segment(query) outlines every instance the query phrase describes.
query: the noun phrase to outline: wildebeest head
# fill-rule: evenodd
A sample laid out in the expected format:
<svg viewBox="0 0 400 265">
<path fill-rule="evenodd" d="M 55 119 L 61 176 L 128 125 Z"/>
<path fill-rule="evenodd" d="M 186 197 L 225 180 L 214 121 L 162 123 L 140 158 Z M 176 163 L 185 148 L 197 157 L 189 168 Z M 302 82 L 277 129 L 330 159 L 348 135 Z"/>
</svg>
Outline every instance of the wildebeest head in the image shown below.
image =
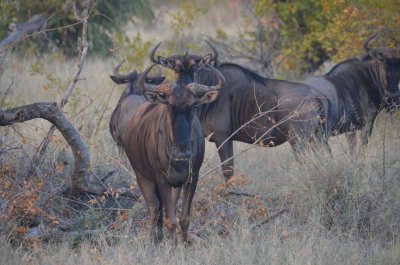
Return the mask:
<svg viewBox="0 0 400 265">
<path fill-rule="evenodd" d="M 135 70 L 129 73 L 125 74 L 121 74 L 120 75 L 119 70 L 125 61 L 125 60 L 118 65 L 113 69 L 113 74 L 109 77 L 117 84 L 130 84 L 128 85 L 126 93 L 131 94 L 135 94 L 139 95 L 143 93 L 143 91 L 140 91 L 136 83 L 136 82 L 141 74 L 140 74 Z M 151 76 L 147 74 L 145 81 L 148 85 L 158 85 L 162 83 L 165 79 L 165 76 L 162 76 L 161 71 L 157 71 L 159 72 Z"/>
<path fill-rule="evenodd" d="M 150 54 L 150 58 L 153 63 L 157 64 L 169 69 L 173 70 L 175 74 L 176 82 L 180 85 L 185 85 L 194 82 L 195 78 L 194 79 L 195 72 L 201 68 L 210 64 L 217 61 L 218 57 L 218 53 L 216 49 L 207 41 L 206 42 L 212 50 L 212 53 L 206 55 L 202 57 L 197 55 L 189 54 L 188 52 L 183 55 L 174 55 L 167 58 L 160 56 L 156 58 L 155 54 L 157 50 L 161 44 L 161 42 L 153 48 Z"/>
<path fill-rule="evenodd" d="M 214 68 L 212 68 L 217 77 L 218 83 L 213 86 L 208 86 L 192 82 L 185 84 L 180 84 L 176 82 L 165 82 L 155 87 L 147 85 L 145 81 L 147 73 L 155 66 L 151 65 L 138 80 L 138 86 L 143 89 L 145 98 L 152 103 L 159 104 L 163 104 L 167 106 L 167 122 L 171 125 L 172 131 L 168 131 L 172 140 L 172 144 L 169 151 L 171 162 L 175 164 L 175 167 L 186 166 L 192 157 L 192 127 L 195 114 L 196 106 L 213 102 L 218 96 L 221 88 L 224 86 L 225 80 L 222 74 Z"/>
<path fill-rule="evenodd" d="M 384 73 L 382 73 L 384 77 L 381 81 L 386 89 L 384 92 L 390 107 L 398 107 L 400 103 L 400 48 L 384 48 L 374 49 L 369 47 L 370 41 L 378 34 L 374 34 L 365 41 L 364 48 L 367 53 L 366 59 L 370 59 L 378 61 L 381 65 Z"/>
</svg>

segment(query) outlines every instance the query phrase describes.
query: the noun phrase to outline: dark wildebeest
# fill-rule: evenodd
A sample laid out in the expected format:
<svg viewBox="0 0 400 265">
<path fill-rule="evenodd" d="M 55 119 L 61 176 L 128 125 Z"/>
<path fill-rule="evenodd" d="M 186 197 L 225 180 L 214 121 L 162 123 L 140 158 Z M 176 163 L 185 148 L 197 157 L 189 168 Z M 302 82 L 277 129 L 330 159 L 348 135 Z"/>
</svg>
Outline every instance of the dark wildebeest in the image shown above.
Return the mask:
<svg viewBox="0 0 400 265">
<path fill-rule="evenodd" d="M 130 121 L 133 115 L 136 111 L 138 106 L 148 101 L 143 97 L 143 92 L 139 88 L 137 82 L 141 74 L 137 73 L 137 71 L 134 71 L 128 74 L 119 74 L 118 72 L 121 66 L 125 62 L 121 62 L 113 71 L 113 75 L 110 76 L 113 81 L 117 84 L 126 84 L 126 87 L 121 96 L 111 116 L 109 124 L 110 133 L 117 144 L 120 151 L 123 149 L 123 143 L 128 141 L 126 138 L 130 135 L 126 135 L 127 129 Z M 156 75 L 151 77 L 147 74 L 145 81 L 148 87 L 154 86 L 161 84 L 166 78 L 160 75 Z"/>
<path fill-rule="evenodd" d="M 320 112 L 321 100 L 313 96 L 308 85 L 286 81 L 265 78 L 241 66 L 230 63 L 223 63 L 216 68 L 224 75 L 226 83 L 217 100 L 210 104 L 199 107 L 198 113 L 203 129 L 204 136 L 208 136 L 209 140 L 216 143 L 222 164 L 222 168 L 225 179 L 229 179 L 233 174 L 233 141 L 237 141 L 264 146 L 277 146 L 289 141 L 296 155 L 304 150 L 315 135 L 317 130 L 323 130 L 320 122 L 323 118 Z M 166 58 L 160 56 L 154 57 L 159 44 L 151 51 L 150 59 L 154 63 L 173 70 L 178 83 L 192 82 L 193 79 L 201 83 L 216 82 L 206 66 L 199 70 L 192 66 L 202 60 L 210 63 L 217 60 L 218 53 L 214 47 L 207 42 L 214 51 L 207 58 L 189 54 L 181 55 L 176 55 Z"/>
<path fill-rule="evenodd" d="M 179 220 L 183 239 L 187 241 L 191 203 L 196 188 L 199 171 L 204 155 L 204 141 L 199 120 L 195 114 L 197 106 L 210 103 L 218 97 L 220 89 L 224 84 L 224 78 L 216 69 L 215 72 L 218 77 L 218 83 L 214 86 L 206 86 L 192 82 L 183 86 L 176 83 L 162 83 L 156 86 L 149 86 L 146 77 L 153 65 L 141 74 L 135 84 L 144 96 L 138 95 L 132 96 L 129 102 L 125 102 L 126 98 L 121 97 L 119 106 L 128 105 L 130 118 L 126 125 L 126 131 L 120 139 L 122 147 L 127 155 L 136 174 L 136 178 L 144 198 L 148 206 L 151 225 L 151 233 L 155 243 L 162 239 L 163 213 L 163 206 L 167 217 L 165 222 L 172 240 L 176 242 L 176 234 L 177 222 L 175 206 L 180 193 L 180 189 L 183 185 L 182 211 Z M 119 113 L 123 116 L 127 113 Z"/>
<path fill-rule="evenodd" d="M 389 112 L 399 105 L 400 93 L 399 87 L 400 75 L 400 49 L 373 49 L 369 47 L 369 42 L 377 35 L 373 35 L 365 42 L 364 47 L 367 53 L 362 59 L 350 59 L 338 64 L 324 76 L 306 79 L 306 83 L 312 86 L 315 93 L 316 97 L 325 97 L 327 100 L 324 105 L 326 128 L 331 135 L 337 135 L 343 133 L 348 133 L 346 135 L 350 150 L 350 154 L 354 155 L 356 145 L 355 130 L 362 130 L 362 143 L 364 147 L 368 144 L 368 139 L 371 134 L 374 122 L 380 110 L 385 109 Z"/>
</svg>

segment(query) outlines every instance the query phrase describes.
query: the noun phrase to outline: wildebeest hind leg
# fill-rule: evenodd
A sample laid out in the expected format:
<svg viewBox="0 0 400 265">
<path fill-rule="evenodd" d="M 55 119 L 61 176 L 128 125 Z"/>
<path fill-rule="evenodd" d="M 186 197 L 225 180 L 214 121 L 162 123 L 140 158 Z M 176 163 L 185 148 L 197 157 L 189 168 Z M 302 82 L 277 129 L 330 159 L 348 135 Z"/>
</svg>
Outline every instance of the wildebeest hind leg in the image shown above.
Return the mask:
<svg viewBox="0 0 400 265">
<path fill-rule="evenodd" d="M 192 201 L 196 188 L 197 184 L 198 176 L 194 176 L 191 183 L 189 183 L 185 184 L 183 188 L 182 205 L 182 211 L 180 217 L 180 223 L 182 234 L 182 235 L 184 242 L 188 242 L 188 229 L 190 221 L 190 213 Z"/>
<path fill-rule="evenodd" d="M 327 152 L 328 154 L 332 156 L 332 151 L 329 144 L 329 139 L 327 134 L 323 132 L 324 131 L 320 128 L 318 128 L 313 136 L 312 138 L 311 136 L 310 144 L 312 141 L 313 145 L 313 151 L 315 152 L 321 149 L 322 147 L 322 150 Z"/>
<path fill-rule="evenodd" d="M 373 126 L 373 121 L 370 121 L 361 131 L 361 144 L 359 147 L 358 151 L 358 155 L 361 156 L 365 155 L 366 150 L 369 142 L 369 138 L 371 137 Z"/>
<path fill-rule="evenodd" d="M 350 156 L 354 156 L 355 154 L 357 142 L 356 136 L 356 132 L 354 131 L 344 134 L 346 135 L 346 140 L 349 148 L 349 152 Z"/>
<path fill-rule="evenodd" d="M 234 172 L 234 162 L 232 157 L 233 155 L 233 141 L 229 140 L 225 142 L 224 142 L 226 138 L 223 139 L 219 141 L 216 141 L 216 145 L 222 165 L 222 170 L 225 180 L 228 180 L 233 176 Z"/>
<path fill-rule="evenodd" d="M 158 226 L 160 215 L 159 211 L 162 206 L 157 197 L 155 187 L 155 183 L 148 180 L 137 174 L 137 181 L 148 207 L 150 223 L 150 234 L 155 244 L 159 243 L 163 239 L 162 231 L 162 210 L 161 213 L 161 227 Z"/>
<path fill-rule="evenodd" d="M 295 158 L 298 163 L 303 163 L 304 161 L 303 162 L 304 149 L 301 145 L 297 139 L 290 139 L 289 142 L 292 148 Z"/>
</svg>

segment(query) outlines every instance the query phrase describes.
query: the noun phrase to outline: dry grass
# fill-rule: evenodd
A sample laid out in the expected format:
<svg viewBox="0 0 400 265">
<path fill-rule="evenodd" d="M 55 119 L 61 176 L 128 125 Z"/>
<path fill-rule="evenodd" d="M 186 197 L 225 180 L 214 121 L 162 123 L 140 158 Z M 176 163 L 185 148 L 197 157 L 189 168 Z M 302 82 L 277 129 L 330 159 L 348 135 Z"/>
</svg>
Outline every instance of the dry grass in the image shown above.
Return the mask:
<svg viewBox="0 0 400 265">
<path fill-rule="evenodd" d="M 288 145 L 267 149 L 255 147 L 236 159 L 236 176 L 233 185 L 239 190 L 258 195 L 254 198 L 231 195 L 220 195 L 223 180 L 218 171 L 203 177 L 196 192 L 190 229 L 193 239 L 192 245 L 173 247 L 168 240 L 156 247 L 149 243 L 146 226 L 146 210 L 142 199 L 134 205 L 122 205 L 131 209 L 111 215 L 114 210 L 100 210 L 96 207 L 107 207 L 116 198 L 105 198 L 90 205 L 79 213 L 67 208 L 68 203 L 57 197 L 43 208 L 43 199 L 46 193 L 57 187 L 71 169 L 71 155 L 61 136 L 56 135 L 43 163 L 35 173 L 43 178 L 43 191 L 34 205 L 46 213 L 63 221 L 75 220 L 75 230 L 82 236 L 85 232 L 96 230 L 95 234 L 88 237 L 71 236 L 55 242 L 29 242 L 15 240 L 13 231 L 1 231 L 0 256 L 1 264 L 189 264 L 400 264 L 400 258 L 400 173 L 398 116 L 392 117 L 387 124 L 384 137 L 385 115 L 380 115 L 365 157 L 354 160 L 346 155 L 347 146 L 341 136 L 332 140 L 333 158 L 323 154 L 308 154 L 304 166 L 296 163 Z M 90 59 L 83 74 L 87 80 L 80 82 L 66 110 L 68 116 L 85 137 L 90 146 L 93 171 L 102 176 L 114 169 L 119 171 L 109 180 L 130 182 L 133 178 L 115 160 L 129 168 L 125 158 L 118 156 L 117 149 L 108 132 L 108 120 L 122 90 L 114 86 L 108 77 L 113 63 Z M 0 101 L 13 76 L 14 82 L 10 92 L 5 99 L 3 108 L 39 101 L 54 101 L 59 99 L 74 69 L 74 63 L 53 55 L 37 62 L 11 57 L 7 59 L 8 68 L 0 78 Z M 30 159 L 49 126 L 45 121 L 33 121 L 28 123 L 0 129 L 0 160 L 3 176 L 17 181 L 26 174 Z M 208 143 L 206 158 L 210 160 L 203 172 L 219 163 L 214 146 Z M 283 210 L 287 210 L 263 225 L 253 228 L 262 220 Z M 42 74 L 30 75 L 31 64 L 37 64 Z M 235 144 L 235 153 L 247 147 L 243 144 Z M 4 171 L 6 164 L 13 170 Z"/>
</svg>

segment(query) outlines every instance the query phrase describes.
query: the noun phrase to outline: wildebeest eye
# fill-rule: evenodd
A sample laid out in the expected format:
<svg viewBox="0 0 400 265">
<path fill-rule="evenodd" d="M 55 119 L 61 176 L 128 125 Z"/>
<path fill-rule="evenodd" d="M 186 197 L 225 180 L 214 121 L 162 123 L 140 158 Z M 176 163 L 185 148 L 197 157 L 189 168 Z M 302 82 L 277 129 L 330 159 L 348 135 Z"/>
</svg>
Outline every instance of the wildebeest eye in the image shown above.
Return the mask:
<svg viewBox="0 0 400 265">
<path fill-rule="evenodd" d="M 199 92 L 195 94 L 197 95 L 196 96 L 199 98 L 203 97 L 205 95 L 205 91 L 204 93 L 200 92 Z"/>
<path fill-rule="evenodd" d="M 154 102 L 157 98 L 158 97 L 154 94 L 147 94 L 147 98 L 150 100 L 154 100 Z"/>
<path fill-rule="evenodd" d="M 199 67 L 198 66 L 198 62 L 194 63 L 196 64 L 191 65 L 191 69 L 192 71 L 196 71 Z"/>
</svg>

